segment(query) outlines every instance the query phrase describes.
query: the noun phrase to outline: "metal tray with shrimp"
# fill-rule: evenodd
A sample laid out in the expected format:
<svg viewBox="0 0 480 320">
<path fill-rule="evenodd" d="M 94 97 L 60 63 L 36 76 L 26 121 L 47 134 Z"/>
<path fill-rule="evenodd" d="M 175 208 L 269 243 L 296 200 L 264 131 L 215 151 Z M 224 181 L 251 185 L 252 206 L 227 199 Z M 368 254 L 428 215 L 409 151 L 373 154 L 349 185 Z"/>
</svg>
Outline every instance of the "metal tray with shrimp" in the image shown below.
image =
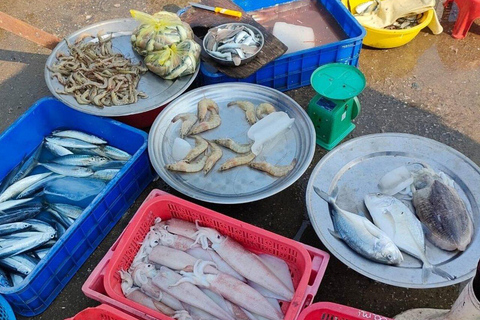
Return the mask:
<svg viewBox="0 0 480 320">
<path fill-rule="evenodd" d="M 284 94 L 274 89 L 254 84 L 238 83 L 225 83 L 198 88 L 186 93 L 169 104 L 154 122 L 149 134 L 149 156 L 154 169 L 165 182 L 178 191 L 190 197 L 208 202 L 228 204 L 253 202 L 273 195 L 285 189 L 299 179 L 308 167 L 312 160 L 315 148 L 315 133 L 313 125 L 303 108 L 292 99 Z M 273 105 L 277 111 L 284 111 L 291 118 L 296 118 L 292 126 L 278 136 L 264 148 L 254 161 L 265 161 L 275 165 L 289 165 L 295 158 L 297 162 L 293 169 L 285 176 L 276 178 L 246 166 L 240 166 L 226 171 L 218 172 L 224 162 L 238 155 L 222 146 L 223 156 L 206 176 L 202 171 L 195 173 L 181 173 L 167 170 L 164 166 L 175 162 L 172 156 L 172 148 L 175 138 L 179 137 L 181 121 L 172 123 L 172 119 L 178 114 L 187 112 L 197 114 L 197 103 L 204 98 L 213 99 L 218 105 L 222 122 L 220 126 L 212 130 L 201 133 L 200 136 L 208 140 L 223 138 L 230 138 L 242 144 L 249 143 L 247 132 L 250 126 L 245 117 L 245 112 L 237 107 L 226 107 L 229 102 L 237 100 L 246 100 L 256 105 L 267 102 Z M 185 139 L 193 146 L 196 142 L 187 136 Z"/>
<path fill-rule="evenodd" d="M 182 77 L 175 80 L 165 80 L 151 72 L 148 72 L 142 75 L 138 84 L 137 90 L 145 93 L 149 97 L 145 98 L 139 98 L 136 103 L 100 108 L 91 104 L 83 105 L 79 104 L 72 95 L 63 95 L 56 92 L 63 90 L 64 86 L 55 78 L 52 79 L 52 72 L 48 69 L 57 59 L 57 54 L 61 52 L 68 54 L 69 50 L 66 41 L 73 44 L 79 36 L 86 33 L 95 36 L 100 32 L 105 34 L 105 36 L 112 36 L 112 41 L 113 51 L 121 53 L 134 64 L 143 61 L 143 57 L 134 51 L 131 44 L 130 39 L 132 32 L 140 24 L 134 18 L 126 18 L 105 21 L 88 26 L 71 34 L 58 44 L 47 59 L 44 73 L 46 83 L 49 89 L 54 96 L 69 106 L 79 111 L 100 116 L 113 117 L 132 115 L 149 111 L 162 106 L 173 100 L 185 91 L 195 79 L 199 70 L 198 66 L 194 74 Z M 98 41 L 96 38 L 90 41 Z"/>
<path fill-rule="evenodd" d="M 329 153 L 317 164 L 310 178 L 306 193 L 307 210 L 312 224 L 318 236 L 331 253 L 349 267 L 366 276 L 377 281 L 396 286 L 410 288 L 431 288 L 448 286 L 465 281 L 474 276 L 480 252 L 480 239 L 478 235 L 480 223 L 480 214 L 478 206 L 480 198 L 480 168 L 463 154 L 437 141 L 410 134 L 392 133 L 383 133 L 359 137 L 344 143 Z M 330 206 L 315 193 L 314 186 L 329 194 L 338 189 L 337 206 L 352 213 L 363 212 L 368 219 L 372 220 L 363 202 L 364 196 L 369 193 L 379 193 L 378 182 L 386 173 L 401 166 L 418 166 L 425 163 L 435 170 L 444 172 L 454 180 L 455 188 L 473 219 L 474 233 L 472 240 L 465 251 L 445 251 L 436 247 L 426 239 L 426 256 L 430 263 L 444 271 L 455 279 L 450 280 L 430 272 L 425 282 L 422 278 L 422 262 L 403 252 L 404 260 L 397 266 L 388 265 L 372 261 L 356 253 L 342 241 L 329 232 L 334 229 L 330 213 Z"/>
</svg>

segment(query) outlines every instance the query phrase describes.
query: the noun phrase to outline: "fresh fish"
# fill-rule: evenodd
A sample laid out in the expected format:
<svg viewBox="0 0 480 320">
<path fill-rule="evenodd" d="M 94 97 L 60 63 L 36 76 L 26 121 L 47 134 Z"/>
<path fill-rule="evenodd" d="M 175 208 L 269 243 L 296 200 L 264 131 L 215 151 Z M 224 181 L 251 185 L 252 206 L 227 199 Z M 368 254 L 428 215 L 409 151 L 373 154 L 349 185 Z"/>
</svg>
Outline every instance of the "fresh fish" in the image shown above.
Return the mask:
<svg viewBox="0 0 480 320">
<path fill-rule="evenodd" d="M 63 165 L 80 166 L 86 166 L 101 165 L 106 163 L 110 161 L 108 158 L 101 156 L 81 155 L 71 154 L 73 155 L 68 155 L 56 158 L 51 161 L 51 162 Z"/>
<path fill-rule="evenodd" d="M 425 284 L 430 271 L 449 280 L 453 280 L 455 278 L 433 265 L 428 260 L 426 256 L 425 240 L 423 229 L 421 223 L 407 206 L 401 201 L 394 197 L 377 193 L 365 195 L 364 202 L 372 217 L 375 224 L 390 237 L 400 250 L 422 261 L 423 265 L 422 270 L 422 279 Z"/>
<path fill-rule="evenodd" d="M 17 199 L 21 199 L 32 195 L 45 186 L 49 181 L 60 178 L 64 177 L 63 175 L 59 175 L 55 174 L 55 175 L 48 176 L 38 181 L 30 186 L 20 193 L 17 197 Z"/>
<path fill-rule="evenodd" d="M 55 224 L 55 229 L 57 234 L 57 238 L 60 239 L 66 231 L 66 229 L 61 223 L 57 222 Z"/>
<path fill-rule="evenodd" d="M 18 238 L 6 239 L 0 242 L 0 258 L 6 257 L 19 254 L 40 246 L 56 236 L 54 233 L 48 233 L 36 232 L 36 234 L 19 240 Z"/>
<path fill-rule="evenodd" d="M 13 273 L 11 274 L 10 274 L 13 287 L 20 285 L 24 280 L 24 277 L 18 274 Z"/>
<path fill-rule="evenodd" d="M 443 173 L 438 174 L 432 169 L 427 167 L 418 171 L 414 176 L 414 182 L 412 187 L 413 195 L 413 203 L 417 215 L 428 230 L 426 233 L 428 239 L 439 248 L 450 251 L 456 250 L 465 251 L 473 236 L 473 223 L 464 203 L 454 188 L 452 180 Z"/>
<path fill-rule="evenodd" d="M 132 156 L 128 153 L 124 151 L 114 147 L 110 146 L 102 146 L 104 147 L 97 148 L 93 150 L 95 152 L 99 155 L 108 157 L 115 160 L 126 161 L 130 159 L 131 157 Z"/>
<path fill-rule="evenodd" d="M 27 160 L 27 158 L 24 158 L 21 163 L 11 170 L 3 179 L 0 184 L 0 194 L 1 194 L 12 184 L 13 176 L 14 178 L 23 165 Z"/>
<path fill-rule="evenodd" d="M 80 140 L 71 138 L 53 137 L 46 137 L 45 140 L 52 143 L 59 145 L 66 148 L 72 148 L 89 149 L 93 149 L 98 148 L 98 145 L 93 144 Z"/>
<path fill-rule="evenodd" d="M 66 229 L 67 229 L 72 225 L 74 221 L 70 218 L 62 215 L 55 210 L 54 210 L 51 208 L 50 208 L 46 210 L 54 217 L 55 221 L 59 223 Z"/>
<path fill-rule="evenodd" d="M 68 149 L 57 144 L 46 141 L 45 143 L 45 147 L 54 155 L 59 157 L 61 156 L 70 155 L 74 153 Z"/>
<path fill-rule="evenodd" d="M 43 259 L 48 253 L 50 250 L 50 248 L 41 248 L 43 249 L 38 249 L 34 251 L 36 255 L 37 255 L 39 259 Z M 57 232 L 58 234 L 58 230 L 57 228 Z M 63 230 L 65 230 L 64 228 Z"/>
<path fill-rule="evenodd" d="M 37 264 L 37 262 L 27 255 L 23 254 L 19 254 L 17 255 L 0 259 L 0 266 L 11 270 L 17 272 L 26 276 L 31 273 Z"/>
<path fill-rule="evenodd" d="M 32 226 L 31 227 L 30 230 L 47 233 L 55 233 L 56 231 L 50 224 L 40 220 L 34 219 L 28 219 L 24 221 Z"/>
<path fill-rule="evenodd" d="M 61 214 L 68 217 L 76 220 L 82 214 L 83 210 L 83 208 L 76 206 L 67 204 L 59 203 L 50 203 L 49 205 L 52 209 Z"/>
<path fill-rule="evenodd" d="M 3 287 L 11 287 L 12 285 L 11 281 L 10 280 L 7 275 L 3 269 L 0 269 L 0 286 Z"/>
<path fill-rule="evenodd" d="M 71 203 L 70 201 L 78 202 L 76 205 L 84 207 L 90 202 L 105 188 L 106 184 L 104 181 L 96 179 L 72 177 L 65 177 L 65 178 L 52 181 L 44 188 L 44 198 L 50 202 Z"/>
<path fill-rule="evenodd" d="M 87 177 L 93 174 L 94 172 L 92 169 L 84 167 L 57 164 L 53 163 L 39 163 L 39 165 L 43 166 L 49 170 L 55 173 L 66 176 L 79 177 Z"/>
<path fill-rule="evenodd" d="M 91 169 L 95 171 L 98 171 L 106 169 L 121 169 L 126 163 L 126 161 L 114 160 L 113 160 L 106 163 L 98 165 L 92 166 Z"/>
<path fill-rule="evenodd" d="M 55 225 L 56 222 L 58 222 L 56 216 L 49 211 L 41 211 L 37 216 L 36 214 L 35 219 L 43 221 L 49 224 L 50 225 Z M 58 214 L 57 211 L 56 214 Z"/>
<path fill-rule="evenodd" d="M 24 162 L 20 169 L 10 182 L 10 186 L 11 185 L 18 181 L 22 179 L 30 173 L 37 164 L 38 163 L 38 159 L 41 153 L 43 144 L 42 142 L 35 150 L 32 155 L 28 158 L 28 160 Z"/>
<path fill-rule="evenodd" d="M 4 224 L 23 221 L 27 219 L 35 217 L 42 209 L 42 205 L 40 204 L 36 204 L 31 206 L 18 208 L 14 210 L 11 210 L 7 212 L 3 212 L 6 214 L 0 215 L 0 224 Z M 18 201 L 20 200 L 16 200 L 14 201 Z"/>
<path fill-rule="evenodd" d="M 32 185 L 45 178 L 52 174 L 50 173 L 52 172 L 46 173 L 38 174 L 26 177 L 18 181 L 6 189 L 0 196 L 0 202 L 3 202 L 12 198 L 16 196 L 26 189 Z"/>
<path fill-rule="evenodd" d="M 109 181 L 113 179 L 117 174 L 120 170 L 121 169 L 104 169 L 102 170 L 97 171 L 90 177 L 93 178 Z"/>
<path fill-rule="evenodd" d="M 0 212 L 16 207 L 26 203 L 34 199 L 32 198 L 28 198 L 26 199 L 14 200 L 10 200 L 3 202 L 0 203 Z"/>
<path fill-rule="evenodd" d="M 96 136 L 82 132 L 74 130 L 64 130 L 60 131 L 55 131 L 51 134 L 54 136 L 66 138 L 71 138 L 84 141 L 88 143 L 95 144 L 107 144 L 107 141 Z"/>
<path fill-rule="evenodd" d="M 28 223 L 24 222 L 15 222 L 13 223 L 9 223 L 0 225 L 0 235 L 5 235 L 21 231 L 23 231 L 30 228 L 32 226 Z"/>
<path fill-rule="evenodd" d="M 327 194 L 314 186 L 314 190 L 320 197 L 331 205 L 331 210 L 330 210 L 335 231 L 330 231 L 334 236 L 343 240 L 347 245 L 358 253 L 367 258 L 379 262 L 389 264 L 400 264 L 403 260 L 403 256 L 398 248 L 386 234 L 367 219 L 359 215 L 343 210 L 336 205 L 336 198 Z"/>
</svg>

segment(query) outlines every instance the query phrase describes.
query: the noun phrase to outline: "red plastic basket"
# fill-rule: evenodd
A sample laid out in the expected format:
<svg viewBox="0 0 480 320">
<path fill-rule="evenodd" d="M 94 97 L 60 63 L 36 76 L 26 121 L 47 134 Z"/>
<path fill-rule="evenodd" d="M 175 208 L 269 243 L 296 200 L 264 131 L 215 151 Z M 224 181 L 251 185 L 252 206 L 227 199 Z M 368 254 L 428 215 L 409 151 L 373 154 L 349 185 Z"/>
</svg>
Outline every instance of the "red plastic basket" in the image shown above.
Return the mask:
<svg viewBox="0 0 480 320">
<path fill-rule="evenodd" d="M 97 300 L 107 298 L 106 302 L 144 319 L 150 319 L 173 320 L 170 317 L 129 300 L 124 297 L 120 286 L 121 282 L 118 271 L 128 269 L 142 242 L 157 217 L 167 220 L 173 217 L 189 221 L 198 220 L 201 225 L 211 227 L 226 235 L 231 237 L 252 251 L 271 254 L 283 259 L 289 266 L 295 289 L 295 293 L 292 301 L 281 306 L 285 313 L 285 320 L 295 320 L 303 308 L 310 305 L 317 291 L 324 274 L 329 258 L 328 254 L 318 249 L 306 246 L 300 243 L 253 226 L 184 200 L 164 193 L 158 190 L 154 190 L 136 213 L 111 253 L 110 262 L 106 261 L 107 256 L 101 261 L 107 265 L 105 270 L 99 269 L 100 265 L 94 270 L 82 289 L 87 296 Z M 99 285 L 102 277 L 107 297 L 103 292 L 95 293 L 94 282 Z"/>
<path fill-rule="evenodd" d="M 319 302 L 321 303 L 316 303 L 308 307 L 299 314 L 298 320 L 363 320 L 367 319 L 374 320 L 393 320 L 393 319 L 382 316 L 358 309 L 349 307 L 342 305 L 334 303 L 326 302 Z"/>
<path fill-rule="evenodd" d="M 64 320 L 138 320 L 138 319 L 124 313 L 110 306 L 106 305 L 102 305 L 92 308 L 88 308 L 80 312 L 73 317 Z"/>
</svg>

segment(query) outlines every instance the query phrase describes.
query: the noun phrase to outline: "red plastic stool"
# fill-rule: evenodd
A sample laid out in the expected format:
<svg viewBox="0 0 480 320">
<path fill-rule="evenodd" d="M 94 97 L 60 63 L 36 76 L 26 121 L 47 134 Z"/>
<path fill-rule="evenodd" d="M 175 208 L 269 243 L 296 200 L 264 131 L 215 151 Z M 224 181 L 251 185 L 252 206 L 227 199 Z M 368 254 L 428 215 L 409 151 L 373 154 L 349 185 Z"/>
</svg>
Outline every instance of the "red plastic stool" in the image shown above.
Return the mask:
<svg viewBox="0 0 480 320">
<path fill-rule="evenodd" d="M 480 0 L 447 0 L 444 4 L 445 7 L 454 1 L 456 2 L 459 8 L 459 12 L 458 17 L 451 35 L 455 38 L 460 39 L 466 38 L 465 37 L 472 24 L 475 19 L 480 18 Z"/>
</svg>

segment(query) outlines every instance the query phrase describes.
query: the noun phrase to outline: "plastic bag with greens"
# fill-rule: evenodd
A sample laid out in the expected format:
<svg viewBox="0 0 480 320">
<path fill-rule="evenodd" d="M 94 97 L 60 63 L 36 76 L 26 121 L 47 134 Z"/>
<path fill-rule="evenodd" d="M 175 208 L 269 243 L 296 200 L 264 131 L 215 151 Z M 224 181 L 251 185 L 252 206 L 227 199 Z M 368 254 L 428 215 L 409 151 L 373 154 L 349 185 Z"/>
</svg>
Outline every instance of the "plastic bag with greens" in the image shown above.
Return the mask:
<svg viewBox="0 0 480 320">
<path fill-rule="evenodd" d="M 163 78 L 168 80 L 172 80 L 179 77 L 194 73 L 199 63 L 199 59 L 201 48 L 194 40 L 186 40 L 176 45 L 175 44 L 158 51 L 149 53 L 145 58 L 144 61 L 148 69 Z"/>
<path fill-rule="evenodd" d="M 151 15 L 134 10 L 130 10 L 131 16 L 142 24 L 134 30 L 131 37 L 131 42 L 134 49 L 141 55 L 146 55 L 150 52 L 157 51 L 173 44 L 176 44 L 188 39 L 193 39 L 193 31 L 187 23 L 181 21 L 179 17 L 174 13 L 163 11 Z"/>
</svg>

